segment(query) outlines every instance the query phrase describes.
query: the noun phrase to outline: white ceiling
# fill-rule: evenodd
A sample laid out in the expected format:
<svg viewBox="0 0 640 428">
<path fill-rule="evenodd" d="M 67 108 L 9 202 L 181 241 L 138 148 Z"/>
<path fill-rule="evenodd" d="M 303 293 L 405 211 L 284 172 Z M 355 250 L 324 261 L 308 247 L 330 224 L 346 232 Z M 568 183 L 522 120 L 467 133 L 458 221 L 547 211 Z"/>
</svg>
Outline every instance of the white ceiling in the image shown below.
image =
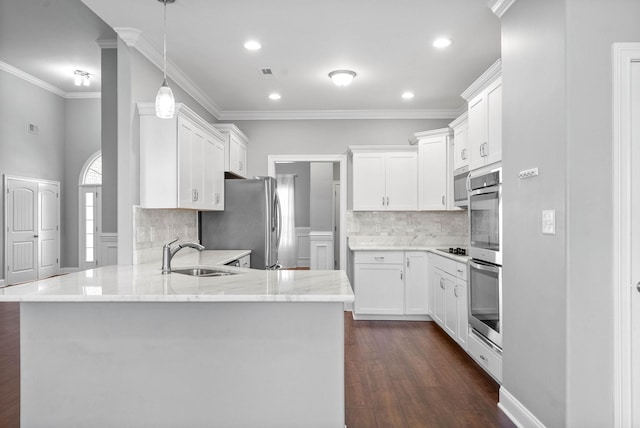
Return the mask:
<svg viewBox="0 0 640 428">
<path fill-rule="evenodd" d="M 167 7 L 168 55 L 172 63 L 188 76 L 209 100 L 224 112 L 307 111 L 406 111 L 428 115 L 438 111 L 459 109 L 465 102 L 458 96 L 500 56 L 500 20 L 490 11 L 486 0 L 284 0 L 177 0 Z M 102 21 L 77 0 L 0 0 L 0 59 L 66 91 L 77 90 L 67 72 L 83 67 L 99 77 L 99 49 L 94 40 L 110 35 L 108 26 L 137 28 L 149 45 L 160 53 L 162 49 L 162 3 L 156 0 L 82 0 Z M 327 75 L 332 69 L 350 68 L 359 74 L 350 87 L 334 87 Z M 455 43 L 444 51 L 432 47 L 431 42 L 440 35 L 450 36 Z M 242 45 L 249 39 L 259 40 L 263 49 L 253 52 L 245 50 Z M 264 67 L 272 68 L 276 78 L 264 78 L 258 70 Z M 415 92 L 415 99 L 405 101 L 399 96 L 405 91 Z M 282 99 L 275 102 L 267 98 L 270 92 L 280 92 Z"/>
</svg>

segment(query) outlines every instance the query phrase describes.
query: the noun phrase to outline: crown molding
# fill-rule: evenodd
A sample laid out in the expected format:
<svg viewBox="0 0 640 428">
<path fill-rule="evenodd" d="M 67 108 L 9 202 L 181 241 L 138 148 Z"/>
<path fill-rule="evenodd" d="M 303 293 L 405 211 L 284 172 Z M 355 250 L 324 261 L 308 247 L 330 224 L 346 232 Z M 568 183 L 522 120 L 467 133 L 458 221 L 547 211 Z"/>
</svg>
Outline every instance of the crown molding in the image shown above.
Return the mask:
<svg viewBox="0 0 640 428">
<path fill-rule="evenodd" d="M 167 58 L 167 76 L 191 96 L 217 119 L 221 119 L 221 109 L 173 62 Z M 116 27 L 114 29 L 118 35 L 125 43 L 129 47 L 136 49 L 159 69 L 163 71 L 163 55 L 154 48 L 151 45 L 144 37 L 141 31 L 134 28 L 124 27 Z"/>
<path fill-rule="evenodd" d="M 495 62 L 475 81 L 461 94 L 461 97 L 468 101 L 475 97 L 477 95 L 488 85 L 497 79 L 501 74 L 501 60 L 500 58 Z"/>
<path fill-rule="evenodd" d="M 225 141 L 225 137 L 221 131 L 217 129 L 214 125 L 208 122 L 183 103 L 176 103 L 175 108 L 175 113 L 173 119 L 158 119 L 161 120 L 177 120 L 178 114 L 186 117 L 213 135 L 220 141 Z M 138 115 L 142 116 L 149 116 L 156 117 L 155 102 L 137 102 Z"/>
<path fill-rule="evenodd" d="M 464 122 L 468 120 L 468 112 L 465 107 L 465 111 L 448 125 L 451 128 L 455 128 Z"/>
<path fill-rule="evenodd" d="M 444 109 L 436 110 L 431 110 L 289 110 L 267 111 L 222 111 L 219 120 L 320 120 L 343 119 L 454 119 L 459 113 L 459 109 Z"/>
<path fill-rule="evenodd" d="M 96 41 L 97 45 L 102 49 L 113 49 L 117 48 L 117 39 L 99 39 L 97 40 Z"/>
<path fill-rule="evenodd" d="M 64 98 L 66 93 L 62 90 L 34 76 L 23 71 L 4 62 L 0 61 L 0 69 L 9 73 L 15 76 L 32 84 L 48 91 L 54 94 Z"/>
<path fill-rule="evenodd" d="M 438 137 L 449 136 L 449 137 L 453 135 L 453 129 L 446 127 L 448 128 L 444 128 L 412 133 L 408 138 L 409 143 L 413 145 L 418 144 L 419 140 L 431 137 Z"/>
<path fill-rule="evenodd" d="M 50 84 L 34 76 L 19 69 L 4 62 L 0 61 L 0 70 L 2 70 L 32 84 L 48 91 L 56 95 L 66 99 L 91 98 L 101 98 L 101 92 L 66 92 L 61 89 Z"/>
<path fill-rule="evenodd" d="M 488 4 L 489 7 L 495 15 L 501 18 L 504 14 L 515 2 L 515 0 L 490 0 Z"/>
</svg>

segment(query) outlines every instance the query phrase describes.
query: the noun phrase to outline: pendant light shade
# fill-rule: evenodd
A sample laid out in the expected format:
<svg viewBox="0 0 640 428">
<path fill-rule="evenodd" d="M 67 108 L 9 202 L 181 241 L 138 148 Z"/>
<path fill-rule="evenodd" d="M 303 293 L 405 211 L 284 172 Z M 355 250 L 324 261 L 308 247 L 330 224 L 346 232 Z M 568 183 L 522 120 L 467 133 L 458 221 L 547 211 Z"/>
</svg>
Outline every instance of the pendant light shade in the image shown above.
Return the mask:
<svg viewBox="0 0 640 428">
<path fill-rule="evenodd" d="M 156 96 L 155 107 L 156 112 L 156 116 L 160 118 L 167 119 L 173 118 L 175 111 L 175 100 L 171 89 L 165 80 L 159 90 Z"/>
<path fill-rule="evenodd" d="M 171 88 L 168 86 L 166 76 L 166 7 L 168 3 L 174 3 L 176 0 L 157 0 L 164 4 L 163 44 L 163 82 L 157 93 L 155 104 L 156 115 L 158 118 L 169 119 L 174 117 L 175 111 L 175 100 Z"/>
</svg>

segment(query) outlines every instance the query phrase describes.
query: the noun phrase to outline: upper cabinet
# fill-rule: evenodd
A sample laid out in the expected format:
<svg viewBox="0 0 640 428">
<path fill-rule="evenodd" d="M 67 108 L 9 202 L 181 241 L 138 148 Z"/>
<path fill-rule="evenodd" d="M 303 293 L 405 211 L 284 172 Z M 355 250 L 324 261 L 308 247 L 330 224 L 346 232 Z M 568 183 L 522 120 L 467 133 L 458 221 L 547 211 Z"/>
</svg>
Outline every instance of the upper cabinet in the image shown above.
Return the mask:
<svg viewBox="0 0 640 428">
<path fill-rule="evenodd" d="M 419 210 L 456 210 L 452 197 L 452 168 L 451 155 L 452 149 L 452 131 L 448 128 L 434 130 L 416 133 L 411 136 L 409 140 L 418 146 L 418 190 Z"/>
<path fill-rule="evenodd" d="M 468 101 L 468 132 L 469 166 L 470 170 L 476 169 L 483 166 L 497 162 L 501 160 L 502 135 L 502 94 L 501 61 L 498 60 L 461 95 Z"/>
<path fill-rule="evenodd" d="M 453 131 L 453 171 L 469 166 L 468 126 L 468 113 L 464 112 L 462 115 L 449 124 L 449 126 Z"/>
<path fill-rule="evenodd" d="M 225 138 L 225 149 L 226 153 L 225 164 L 225 171 L 233 176 L 243 178 L 247 178 L 247 164 L 248 138 L 235 124 L 214 124 L 213 126 L 223 134 Z"/>
<path fill-rule="evenodd" d="M 138 110 L 140 118 L 140 204 L 142 208 L 178 208 L 202 210 L 224 210 L 224 136 L 204 120 L 183 104 L 177 104 L 174 119 L 162 119 L 155 117 L 155 103 L 138 103 Z"/>
<path fill-rule="evenodd" d="M 353 194 L 353 211 L 378 211 L 382 210 L 397 211 L 418 210 L 418 179 L 417 174 L 418 154 L 414 147 L 392 146 L 350 146 L 349 149 L 352 154 Z"/>
</svg>

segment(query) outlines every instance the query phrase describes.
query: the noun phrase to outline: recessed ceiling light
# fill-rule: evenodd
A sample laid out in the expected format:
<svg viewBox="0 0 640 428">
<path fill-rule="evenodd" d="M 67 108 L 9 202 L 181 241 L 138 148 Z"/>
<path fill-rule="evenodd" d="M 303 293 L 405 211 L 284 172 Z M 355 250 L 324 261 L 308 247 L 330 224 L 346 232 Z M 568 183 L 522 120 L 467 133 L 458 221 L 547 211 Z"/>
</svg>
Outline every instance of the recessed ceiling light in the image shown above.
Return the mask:
<svg viewBox="0 0 640 428">
<path fill-rule="evenodd" d="M 348 86 L 356 76 L 356 72 L 349 70 L 336 70 L 329 73 L 328 75 L 331 79 L 336 85 L 341 87 Z"/>
<path fill-rule="evenodd" d="M 267 97 L 272 100 L 279 100 L 281 99 L 281 95 L 277 93 L 272 93 Z"/>
<path fill-rule="evenodd" d="M 450 38 L 444 37 L 440 37 L 433 42 L 433 46 L 437 48 L 444 48 L 449 46 L 452 44 L 452 40 Z"/>
<path fill-rule="evenodd" d="M 402 94 L 402 98 L 405 99 L 411 99 L 415 96 L 413 92 L 407 91 Z"/>
<path fill-rule="evenodd" d="M 259 42 L 252 40 L 245 42 L 244 47 L 248 50 L 257 50 L 261 49 L 261 45 Z"/>
</svg>

